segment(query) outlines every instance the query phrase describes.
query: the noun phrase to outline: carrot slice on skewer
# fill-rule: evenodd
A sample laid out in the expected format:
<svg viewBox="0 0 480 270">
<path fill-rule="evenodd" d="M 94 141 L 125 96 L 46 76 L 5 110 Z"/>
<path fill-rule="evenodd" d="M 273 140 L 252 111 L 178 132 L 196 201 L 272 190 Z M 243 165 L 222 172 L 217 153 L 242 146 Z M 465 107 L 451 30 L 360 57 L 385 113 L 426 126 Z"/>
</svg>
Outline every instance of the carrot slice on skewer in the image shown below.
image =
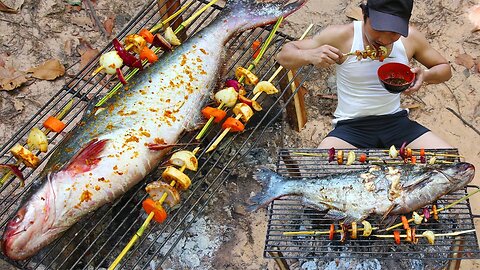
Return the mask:
<svg viewBox="0 0 480 270">
<path fill-rule="evenodd" d="M 66 127 L 65 123 L 53 116 L 49 116 L 45 122 L 43 124 L 44 127 L 50 129 L 51 131 L 59 133 L 60 132 Z"/>
<path fill-rule="evenodd" d="M 142 206 L 146 213 L 149 214 L 153 211 L 154 215 L 153 219 L 159 223 L 161 223 L 166 220 L 167 216 L 167 214 L 163 207 L 161 205 L 150 198 L 148 198 L 142 202 Z"/>
</svg>

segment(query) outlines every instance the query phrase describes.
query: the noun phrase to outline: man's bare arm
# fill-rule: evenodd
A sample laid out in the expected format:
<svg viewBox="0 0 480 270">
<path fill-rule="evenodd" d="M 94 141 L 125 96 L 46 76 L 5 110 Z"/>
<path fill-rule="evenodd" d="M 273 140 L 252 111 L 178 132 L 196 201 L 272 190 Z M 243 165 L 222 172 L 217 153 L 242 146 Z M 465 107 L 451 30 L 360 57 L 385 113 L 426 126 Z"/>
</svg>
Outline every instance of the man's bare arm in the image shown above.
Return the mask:
<svg viewBox="0 0 480 270">
<path fill-rule="evenodd" d="M 411 39 L 413 43 L 414 53 L 413 57 L 419 62 L 427 68 L 427 69 L 417 67 L 413 69 L 417 76 L 417 81 L 415 85 L 409 89 L 410 90 L 406 93 L 415 91 L 419 89 L 423 83 L 436 84 L 444 82 L 450 79 L 452 75 L 451 67 L 447 60 L 436 50 L 429 44 L 424 35 L 414 28 L 412 28 L 411 35 L 412 35 Z"/>
<path fill-rule="evenodd" d="M 336 40 L 339 40 L 339 32 L 338 28 L 345 28 L 345 26 L 330 26 L 323 30 L 322 32 L 310 39 L 290 42 L 284 45 L 281 51 L 277 54 L 277 59 L 281 65 L 288 69 L 298 68 L 302 66 L 312 64 L 318 67 L 326 67 L 336 63 L 342 58 L 342 52 L 336 47 Z"/>
</svg>

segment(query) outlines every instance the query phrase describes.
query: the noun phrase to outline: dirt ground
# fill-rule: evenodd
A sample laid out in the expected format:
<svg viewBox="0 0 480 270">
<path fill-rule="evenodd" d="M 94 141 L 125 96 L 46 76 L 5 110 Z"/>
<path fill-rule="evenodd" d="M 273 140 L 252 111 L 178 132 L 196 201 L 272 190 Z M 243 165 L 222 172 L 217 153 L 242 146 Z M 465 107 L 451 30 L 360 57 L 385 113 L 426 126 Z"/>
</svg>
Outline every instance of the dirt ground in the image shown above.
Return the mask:
<svg viewBox="0 0 480 270">
<path fill-rule="evenodd" d="M 54 57 L 67 67 L 66 74 L 54 80 L 30 79 L 17 89 L 9 91 L 0 91 L 0 144 L 4 143 L 14 134 L 16 127 L 23 125 L 33 114 L 44 105 L 53 93 L 57 92 L 78 69 L 78 65 L 68 68 L 81 59 L 80 54 L 86 47 L 101 50 L 146 2 L 142 1 L 97 0 L 92 2 L 96 14 L 107 30 L 107 36 L 99 30 L 87 9 L 86 1 L 74 0 L 64 1 L 0 0 L 4 4 L 19 11 L 15 13 L 0 12 L 0 68 L 11 66 L 15 69 L 24 71 Z M 478 86 L 480 82 L 480 31 L 473 32 L 474 26 L 469 19 L 469 9 L 479 4 L 479 0 L 424 0 L 415 2 L 412 23 L 424 33 L 433 46 L 449 60 L 453 69 L 453 77 L 448 82 L 437 85 L 428 85 L 411 97 L 403 96 L 402 105 L 411 108 L 411 117 L 429 128 L 459 150 L 466 160 L 480 169 L 479 129 L 480 125 L 480 95 Z M 300 133 L 288 131 L 284 146 L 297 147 L 316 147 L 331 128 L 331 120 L 336 101 L 326 98 L 322 95 L 336 92 L 332 70 L 317 70 L 306 85 L 308 90 L 307 101 L 308 123 Z M 238 222 L 240 228 L 247 228 L 251 235 L 237 235 L 236 240 L 223 244 L 221 251 L 214 250 L 201 256 L 211 257 L 213 252 L 224 253 L 224 258 L 232 254 L 230 265 L 220 262 L 209 264 L 212 269 L 240 269 L 239 264 L 244 269 L 275 269 L 273 262 L 262 258 L 266 219 L 263 214 L 242 216 L 248 221 Z M 346 16 L 360 1 L 324 0 L 310 0 L 302 9 L 287 19 L 280 31 L 297 38 L 310 23 L 315 24 L 314 31 L 319 31 L 327 25 L 346 23 L 352 20 Z M 463 261 L 460 269 L 480 269 L 480 261 Z M 480 196 L 474 196 L 470 202 L 476 214 L 480 214 Z M 472 184 L 480 185 L 480 176 L 478 172 Z M 477 218 L 476 223 L 478 236 L 480 223 Z M 203 226 L 210 226 L 207 220 Z M 0 268 L 8 267 L 0 264 Z"/>
</svg>

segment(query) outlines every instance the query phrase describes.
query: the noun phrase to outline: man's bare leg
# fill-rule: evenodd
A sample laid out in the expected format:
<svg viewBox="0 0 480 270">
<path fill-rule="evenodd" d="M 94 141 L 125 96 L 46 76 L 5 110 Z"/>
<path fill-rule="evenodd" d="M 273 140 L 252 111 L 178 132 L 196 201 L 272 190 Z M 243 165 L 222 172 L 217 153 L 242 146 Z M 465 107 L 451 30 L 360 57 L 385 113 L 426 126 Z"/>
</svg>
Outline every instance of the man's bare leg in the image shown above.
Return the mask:
<svg viewBox="0 0 480 270">
<path fill-rule="evenodd" d="M 356 148 L 356 147 L 345 141 L 341 139 L 334 137 L 328 137 L 324 138 L 318 147 L 318 148 L 323 149 L 329 149 L 332 147 L 340 149 L 345 148 Z"/>
<path fill-rule="evenodd" d="M 422 148 L 429 149 L 450 148 L 454 148 L 452 146 L 432 132 L 428 132 L 422 135 L 407 145 L 410 148 L 414 148 L 418 149 Z"/>
</svg>

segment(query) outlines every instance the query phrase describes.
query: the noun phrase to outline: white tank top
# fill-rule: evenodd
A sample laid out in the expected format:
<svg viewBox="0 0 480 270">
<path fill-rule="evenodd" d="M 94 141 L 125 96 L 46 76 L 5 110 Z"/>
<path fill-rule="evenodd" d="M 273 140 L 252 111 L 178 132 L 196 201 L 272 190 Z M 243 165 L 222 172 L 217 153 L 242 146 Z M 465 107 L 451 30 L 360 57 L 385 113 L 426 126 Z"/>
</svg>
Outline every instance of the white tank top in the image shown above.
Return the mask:
<svg viewBox="0 0 480 270">
<path fill-rule="evenodd" d="M 388 58 L 381 62 L 377 60 L 365 59 L 358 61 L 356 56 L 350 56 L 341 64 L 336 66 L 337 86 L 338 104 L 334 114 L 335 118 L 333 124 L 341 120 L 350 119 L 364 116 L 392 114 L 402 110 L 400 107 L 400 94 L 390 94 L 380 83 L 377 74 L 377 70 L 382 64 L 390 62 L 400 62 L 408 65 L 409 61 L 404 47 L 402 42 L 399 40 L 394 42 L 392 51 Z M 363 21 L 354 21 L 354 37 L 351 51 L 360 50 L 364 50 L 363 35 Z"/>
</svg>

